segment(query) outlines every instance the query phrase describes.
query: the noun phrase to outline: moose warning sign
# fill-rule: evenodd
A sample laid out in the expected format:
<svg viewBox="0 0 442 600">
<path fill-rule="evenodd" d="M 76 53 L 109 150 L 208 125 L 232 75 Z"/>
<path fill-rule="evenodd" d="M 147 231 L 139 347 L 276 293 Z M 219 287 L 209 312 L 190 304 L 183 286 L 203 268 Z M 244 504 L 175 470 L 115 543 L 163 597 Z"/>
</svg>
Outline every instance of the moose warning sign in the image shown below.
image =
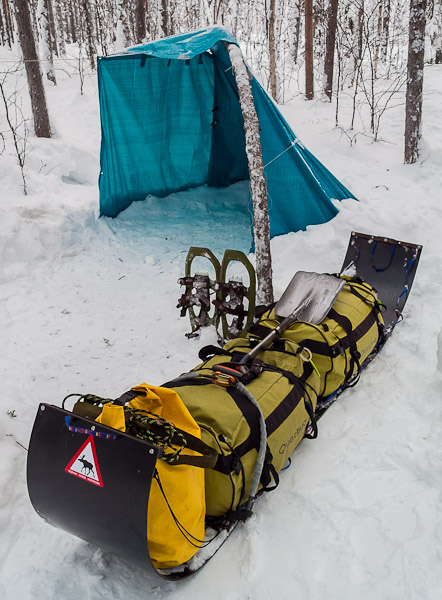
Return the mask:
<svg viewBox="0 0 442 600">
<path fill-rule="evenodd" d="M 93 435 L 90 435 L 85 442 L 76 453 L 65 468 L 65 472 L 98 486 L 103 488 L 103 483 L 98 463 Z"/>
</svg>

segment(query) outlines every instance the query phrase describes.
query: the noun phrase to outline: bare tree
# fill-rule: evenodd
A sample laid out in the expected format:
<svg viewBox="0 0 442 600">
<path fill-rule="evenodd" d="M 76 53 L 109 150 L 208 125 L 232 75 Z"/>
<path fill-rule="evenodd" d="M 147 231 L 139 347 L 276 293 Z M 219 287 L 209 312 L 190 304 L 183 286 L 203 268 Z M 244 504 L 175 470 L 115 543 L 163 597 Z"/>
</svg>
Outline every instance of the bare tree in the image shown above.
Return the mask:
<svg viewBox="0 0 442 600">
<path fill-rule="evenodd" d="M 312 100 L 314 96 L 314 81 L 313 58 L 313 0 L 305 0 L 305 92 L 307 100 Z"/>
<path fill-rule="evenodd" d="M 383 0 L 382 21 L 381 53 L 382 59 L 385 63 L 387 60 L 388 47 L 389 39 L 390 18 L 391 4 L 391 0 Z"/>
<path fill-rule="evenodd" d="M 145 40 L 146 36 L 146 6 L 147 0 L 136 0 L 135 17 L 135 30 L 136 36 L 135 43 L 141 43 Z"/>
<path fill-rule="evenodd" d="M 63 0 L 54 0 L 55 14 L 54 19 L 56 23 L 55 26 L 57 45 L 59 50 L 59 54 L 64 56 L 66 53 L 66 49 L 64 33 L 64 24 L 63 11 L 64 9 L 63 4 Z"/>
<path fill-rule="evenodd" d="M 53 5 L 53 0 L 46 0 L 47 8 L 47 14 L 49 25 L 50 36 L 51 50 L 53 54 L 57 56 L 59 55 L 58 51 L 57 36 L 56 26 L 55 21 Z"/>
<path fill-rule="evenodd" d="M 404 163 L 409 164 L 415 163 L 419 156 L 419 146 L 421 138 L 422 99 L 424 71 L 425 32 L 426 20 L 426 0 L 410 0 L 409 34 L 408 61 L 407 71 L 408 71 L 406 99 L 405 134 L 405 144 Z"/>
<path fill-rule="evenodd" d="M 68 37 L 68 42 L 76 43 L 78 41 L 77 36 L 78 26 L 79 20 L 79 16 L 77 4 L 75 0 L 69 0 L 68 5 L 68 11 L 67 20 L 69 25 L 67 29 Z"/>
<path fill-rule="evenodd" d="M 278 95 L 277 75 L 276 52 L 275 29 L 275 20 L 276 0 L 270 0 L 268 22 L 268 32 L 269 54 L 270 85 L 271 96 L 276 100 Z"/>
<path fill-rule="evenodd" d="M 16 18 L 18 34 L 25 64 L 34 122 L 34 126 L 37 137 L 51 137 L 51 131 L 45 93 L 42 80 L 36 46 L 32 28 L 31 19 L 28 3 L 28 0 L 15 0 Z"/>
<path fill-rule="evenodd" d="M 82 0 L 82 8 L 84 23 L 84 27 L 85 31 L 83 34 L 83 39 L 86 44 L 86 49 L 89 60 L 92 70 L 96 69 L 95 68 L 95 57 L 96 53 L 94 25 L 92 11 L 92 7 L 89 0 Z"/>
<path fill-rule="evenodd" d="M 329 0 L 327 25 L 326 44 L 324 67 L 324 92 L 331 102 L 333 85 L 334 60 L 336 36 L 338 6 L 338 0 Z"/>
<path fill-rule="evenodd" d="M 431 48 L 432 52 L 431 61 L 437 64 L 442 64 L 442 0 L 440 0 L 433 2 L 431 9 L 428 14 L 429 36 L 431 44 Z"/>
<path fill-rule="evenodd" d="M 27 125 L 26 119 L 24 117 L 19 99 L 20 94 L 17 88 L 11 93 L 6 92 L 6 79 L 18 71 L 18 67 L 13 67 L 0 74 L 0 96 L 4 109 L 6 120 L 12 139 L 17 162 L 20 169 L 23 185 L 24 194 L 27 195 L 27 185 L 25 173 L 26 150 L 29 131 Z M 5 139 L 3 134 L 1 135 L 4 147 L 5 145 Z"/>
<path fill-rule="evenodd" d="M 161 16 L 161 27 L 163 35 L 166 36 L 170 35 L 169 20 L 169 5 L 168 0 L 161 0 L 160 14 Z"/>
<path fill-rule="evenodd" d="M 129 5 L 129 0 L 118 0 L 118 11 L 117 34 L 117 39 L 116 41 L 117 49 L 121 49 L 126 47 L 132 44 L 132 38 L 129 21 L 130 17 Z"/>
<path fill-rule="evenodd" d="M 52 49 L 53 45 L 48 14 L 49 14 L 48 7 L 50 0 L 38 0 L 37 9 L 37 25 L 39 36 L 40 57 L 42 62 L 42 67 L 46 73 L 47 79 L 56 85 L 56 79 L 54 66 Z"/>
<path fill-rule="evenodd" d="M 8 0 L 2 0 L 2 7 L 3 17 L 2 30 L 4 33 L 4 39 L 7 44 L 11 48 L 14 41 L 14 33 L 12 23 L 10 8 Z"/>
<path fill-rule="evenodd" d="M 296 65 L 298 61 L 299 46 L 301 35 L 301 27 L 303 4 L 303 0 L 297 0 L 297 4 L 295 9 L 294 20 L 295 25 L 294 26 L 293 53 L 292 51 L 293 56 L 293 60 Z"/>
</svg>

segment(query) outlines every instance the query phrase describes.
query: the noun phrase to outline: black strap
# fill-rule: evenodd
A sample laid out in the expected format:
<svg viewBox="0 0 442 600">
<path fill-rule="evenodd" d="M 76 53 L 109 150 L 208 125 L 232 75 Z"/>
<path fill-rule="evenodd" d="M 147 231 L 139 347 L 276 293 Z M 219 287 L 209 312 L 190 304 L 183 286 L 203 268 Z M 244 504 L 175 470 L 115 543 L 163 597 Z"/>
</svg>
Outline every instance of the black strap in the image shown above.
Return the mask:
<svg viewBox="0 0 442 600">
<path fill-rule="evenodd" d="M 211 357 L 221 355 L 230 355 L 231 352 L 222 348 L 218 346 L 213 345 L 209 345 L 200 349 L 198 356 L 199 356 L 200 360 L 204 361 Z"/>
<path fill-rule="evenodd" d="M 273 464 L 273 456 L 271 452 L 269 447 L 267 445 L 267 449 L 264 463 L 263 468 L 260 479 L 261 487 L 262 485 L 261 492 L 268 492 L 272 491 L 278 487 L 279 483 L 279 476 Z M 274 484 L 270 486 L 270 484 L 273 479 Z"/>
<path fill-rule="evenodd" d="M 263 325 L 259 322 L 254 324 L 249 328 L 249 332 L 248 333 L 252 336 L 260 339 L 264 339 L 274 328 L 268 327 Z M 279 321 L 275 320 L 278 325 Z M 275 327 L 277 326 L 276 324 Z"/>
<path fill-rule="evenodd" d="M 271 485 L 267 484 L 268 485 L 261 487 L 263 488 L 259 491 L 266 492 L 270 492 L 274 490 L 278 487 L 280 481 L 278 471 L 277 473 L 276 469 L 272 463 L 271 463 L 269 464 L 268 465 L 268 470 L 274 483 L 275 484 Z"/>
<path fill-rule="evenodd" d="M 305 434 L 304 432 L 304 437 L 310 439 L 316 439 L 318 435 L 318 428 L 316 419 L 314 413 L 313 407 L 309 396 L 305 394 L 304 398 L 304 402 L 306 410 L 308 413 L 310 418 L 310 422 L 306 429 Z"/>
<path fill-rule="evenodd" d="M 132 400 L 136 397 L 143 394 L 140 391 L 136 392 L 132 390 L 129 390 L 113 401 L 113 404 L 120 405 L 118 406 L 123 406 L 127 403 Z"/>
<path fill-rule="evenodd" d="M 260 420 L 260 412 L 256 406 L 235 387 L 228 387 L 230 388 L 225 388 L 227 392 L 232 398 L 246 420 L 250 430 L 250 434 L 247 440 L 250 449 L 255 448 L 259 453 L 260 443 L 260 428 L 259 424 Z M 239 450 L 239 445 L 236 449 L 236 454 L 240 457 L 244 455 Z"/>
</svg>

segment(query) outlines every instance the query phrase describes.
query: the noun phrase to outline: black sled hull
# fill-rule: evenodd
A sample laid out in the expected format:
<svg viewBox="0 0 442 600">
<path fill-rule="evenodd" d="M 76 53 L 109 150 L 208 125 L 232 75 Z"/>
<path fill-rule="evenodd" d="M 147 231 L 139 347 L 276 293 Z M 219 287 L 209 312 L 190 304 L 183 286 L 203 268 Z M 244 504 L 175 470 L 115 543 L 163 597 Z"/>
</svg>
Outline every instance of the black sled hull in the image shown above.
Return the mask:
<svg viewBox="0 0 442 600">
<path fill-rule="evenodd" d="M 27 468 L 27 481 L 30 500 L 37 513 L 48 523 L 120 556 L 133 563 L 156 572 L 150 560 L 147 541 L 147 513 L 150 489 L 157 459 L 161 450 L 153 445 L 48 404 L 40 404 L 29 444 Z M 69 466 L 79 451 L 85 444 L 94 445 L 94 460 L 81 459 L 94 467 L 88 474 L 88 464 L 82 471 L 73 464 L 69 473 Z"/>
</svg>

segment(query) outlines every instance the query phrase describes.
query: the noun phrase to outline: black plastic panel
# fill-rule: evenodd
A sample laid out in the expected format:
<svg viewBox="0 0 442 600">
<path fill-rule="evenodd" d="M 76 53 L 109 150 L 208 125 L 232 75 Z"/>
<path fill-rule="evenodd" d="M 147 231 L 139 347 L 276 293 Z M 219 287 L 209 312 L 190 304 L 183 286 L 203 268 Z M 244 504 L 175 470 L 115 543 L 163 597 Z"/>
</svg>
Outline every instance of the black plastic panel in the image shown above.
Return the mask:
<svg viewBox="0 0 442 600">
<path fill-rule="evenodd" d="M 48 404 L 40 404 L 31 437 L 28 454 L 27 477 L 29 495 L 34 508 L 41 517 L 54 526 L 95 544 L 130 561 L 151 569 L 156 572 L 150 560 L 147 542 L 147 509 L 151 483 L 160 449 L 145 442 Z M 84 444 L 92 439 L 93 443 L 86 449 L 86 453 L 95 447 L 94 460 L 85 461 L 85 468 L 80 470 L 79 463 L 74 461 L 73 470 L 79 471 L 78 476 L 65 471 Z M 68 429 L 67 418 L 71 429 L 82 429 L 86 431 L 75 431 Z M 94 462 L 94 470 L 89 470 Z M 86 456 L 83 451 L 79 456 Z"/>
<path fill-rule="evenodd" d="M 403 309 L 411 289 L 422 249 L 422 246 L 379 236 L 374 236 L 356 232 L 352 232 L 349 244 L 342 268 L 341 273 L 350 267 L 354 271 L 350 274 L 355 274 L 368 282 L 377 290 L 379 298 L 386 308 L 383 314 L 387 333 L 391 332 Z"/>
</svg>

